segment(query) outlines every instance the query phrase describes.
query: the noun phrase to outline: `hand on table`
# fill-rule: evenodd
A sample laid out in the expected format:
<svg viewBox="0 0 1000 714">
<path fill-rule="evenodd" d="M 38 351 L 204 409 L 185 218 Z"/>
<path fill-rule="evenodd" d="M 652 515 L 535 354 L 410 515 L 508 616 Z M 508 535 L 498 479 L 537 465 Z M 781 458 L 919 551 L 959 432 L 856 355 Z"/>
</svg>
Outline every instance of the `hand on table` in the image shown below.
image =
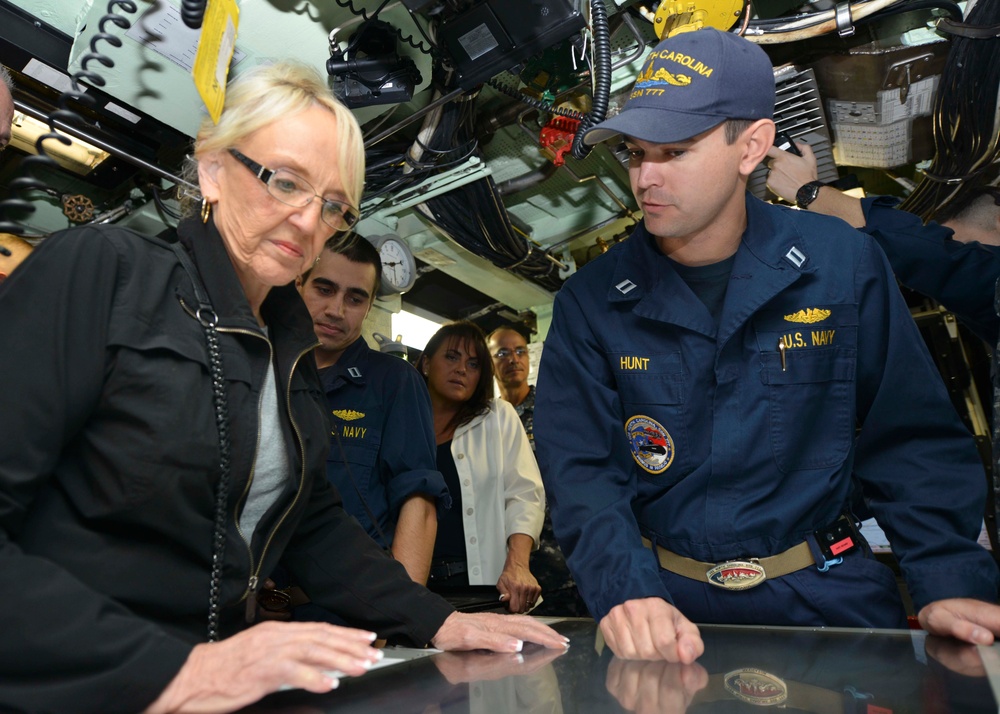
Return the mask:
<svg viewBox="0 0 1000 714">
<path fill-rule="evenodd" d="M 516 653 L 522 650 L 524 641 L 534 642 L 548 648 L 565 650 L 568 645 L 568 639 L 546 625 L 530 617 L 484 613 L 464 613 L 454 612 L 446 619 L 432 639 L 431 644 L 440 650 L 463 650 L 486 649 L 498 652 Z"/>
<path fill-rule="evenodd" d="M 993 643 L 995 636 L 1000 635 L 1000 606 L 979 600 L 964 598 L 952 598 L 932 602 L 921 609 L 917 616 L 922 627 L 930 634 L 952 637 L 971 644 L 989 645 Z"/>
<path fill-rule="evenodd" d="M 336 688 L 340 682 L 327 676 L 326 671 L 337 670 L 349 675 L 361 675 L 383 655 L 371 646 L 375 633 L 322 623 L 264 622 L 219 642 L 201 644 L 194 647 L 182 668 L 156 701 L 147 708 L 146 714 L 164 714 L 172 712 L 190 712 L 202 714 L 230 712 L 252 703 L 271 693 L 287 687 L 321 693 Z"/>
<path fill-rule="evenodd" d="M 697 627 L 681 614 L 677 608 L 660 598 L 645 598 L 627 601 L 614 607 L 600 622 L 600 628 L 606 642 L 619 658 L 637 660 L 661 660 L 691 664 L 704 652 L 704 646 Z"/>
</svg>

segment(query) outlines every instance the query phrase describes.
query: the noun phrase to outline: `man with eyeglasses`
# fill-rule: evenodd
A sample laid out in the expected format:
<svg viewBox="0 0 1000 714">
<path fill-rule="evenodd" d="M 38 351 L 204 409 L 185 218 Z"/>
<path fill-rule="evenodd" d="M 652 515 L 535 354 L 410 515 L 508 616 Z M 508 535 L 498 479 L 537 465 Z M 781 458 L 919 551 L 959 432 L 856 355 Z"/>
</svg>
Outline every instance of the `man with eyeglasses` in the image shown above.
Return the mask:
<svg viewBox="0 0 1000 714">
<path fill-rule="evenodd" d="M 530 371 L 530 354 L 526 339 L 514 326 L 504 325 L 490 333 L 487 338 L 488 345 L 501 398 L 511 403 L 520 418 L 533 450 L 535 446 L 534 427 L 535 386 L 528 383 Z M 532 554 L 531 569 L 542 588 L 545 600 L 532 611 L 534 615 L 589 617 L 589 613 L 577 589 L 555 537 L 548 506 L 547 506 L 539 541 L 539 549 Z"/>
<path fill-rule="evenodd" d="M 534 449 L 533 422 L 535 395 L 535 387 L 528 383 L 530 368 L 528 347 L 525 338 L 513 327 L 503 326 L 490 333 L 487 338 L 500 395 L 505 400 L 511 403 L 521 420 L 533 449 Z"/>
</svg>

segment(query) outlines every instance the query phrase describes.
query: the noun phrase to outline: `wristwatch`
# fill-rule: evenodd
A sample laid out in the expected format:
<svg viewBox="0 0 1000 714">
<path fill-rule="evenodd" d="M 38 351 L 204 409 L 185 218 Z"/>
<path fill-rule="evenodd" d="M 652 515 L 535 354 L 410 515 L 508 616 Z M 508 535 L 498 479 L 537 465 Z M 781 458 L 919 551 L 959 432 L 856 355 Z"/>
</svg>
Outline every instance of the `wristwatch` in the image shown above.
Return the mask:
<svg viewBox="0 0 1000 714">
<path fill-rule="evenodd" d="M 816 180 L 806 183 L 797 190 L 795 198 L 796 206 L 801 209 L 805 209 L 817 198 L 820 188 L 826 184 L 821 181 Z"/>
</svg>

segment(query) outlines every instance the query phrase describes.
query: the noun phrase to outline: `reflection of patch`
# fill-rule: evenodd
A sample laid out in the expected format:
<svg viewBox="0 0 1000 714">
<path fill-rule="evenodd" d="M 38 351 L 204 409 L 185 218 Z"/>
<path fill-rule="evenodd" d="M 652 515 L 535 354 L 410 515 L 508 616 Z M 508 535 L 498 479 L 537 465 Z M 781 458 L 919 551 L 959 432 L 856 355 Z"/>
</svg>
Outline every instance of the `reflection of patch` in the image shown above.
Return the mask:
<svg viewBox="0 0 1000 714">
<path fill-rule="evenodd" d="M 809 324 L 820 322 L 828 318 L 832 314 L 830 310 L 815 308 L 802 309 L 790 315 L 784 315 L 784 321 Z"/>
<path fill-rule="evenodd" d="M 786 684 L 779 678 L 764 671 L 752 668 L 744 668 L 727 673 L 724 678 L 724 685 L 727 691 L 739 700 L 758 706 L 772 706 L 784 703 L 788 696 L 788 689 Z"/>
<path fill-rule="evenodd" d="M 627 435 L 634 460 L 645 470 L 650 473 L 658 474 L 666 470 L 672 463 L 675 453 L 674 444 L 671 437 L 662 425 L 648 417 L 638 415 L 632 417 L 625 425 L 625 430 Z"/>
<path fill-rule="evenodd" d="M 364 413 L 353 410 L 333 410 L 332 413 L 343 421 L 352 421 L 365 417 Z"/>
</svg>

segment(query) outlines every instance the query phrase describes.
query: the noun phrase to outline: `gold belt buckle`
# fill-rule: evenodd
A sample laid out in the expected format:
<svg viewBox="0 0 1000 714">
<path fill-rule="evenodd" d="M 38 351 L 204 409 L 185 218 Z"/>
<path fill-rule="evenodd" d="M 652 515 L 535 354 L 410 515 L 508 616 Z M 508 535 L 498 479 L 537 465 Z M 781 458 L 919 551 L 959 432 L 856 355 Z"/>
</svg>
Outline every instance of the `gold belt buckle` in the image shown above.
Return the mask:
<svg viewBox="0 0 1000 714">
<path fill-rule="evenodd" d="M 716 586 L 727 590 L 738 591 L 752 588 L 762 583 L 766 578 L 766 572 L 757 559 L 733 560 L 718 564 L 705 572 L 708 582 Z"/>
</svg>

